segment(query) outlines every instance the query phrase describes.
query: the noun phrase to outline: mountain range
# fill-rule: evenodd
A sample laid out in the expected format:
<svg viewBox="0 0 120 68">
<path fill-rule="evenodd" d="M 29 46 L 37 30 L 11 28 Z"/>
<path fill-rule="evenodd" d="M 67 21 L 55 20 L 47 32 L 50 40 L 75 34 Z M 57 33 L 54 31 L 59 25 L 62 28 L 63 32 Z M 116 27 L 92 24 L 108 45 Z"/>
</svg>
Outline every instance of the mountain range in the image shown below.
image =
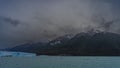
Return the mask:
<svg viewBox="0 0 120 68">
<path fill-rule="evenodd" d="M 80 33 L 79 33 L 75 35 L 67 35 L 60 37 L 57 38 L 53 40 L 48 42 L 49 43 L 41 43 L 43 42 L 35 43 L 29 43 L 17 46 L 10 49 L 8 50 L 11 51 L 16 51 L 25 52 L 36 53 L 38 55 L 53 55 L 70 56 L 120 56 L 120 34 L 113 33 L 109 32 L 82 32 Z"/>
</svg>

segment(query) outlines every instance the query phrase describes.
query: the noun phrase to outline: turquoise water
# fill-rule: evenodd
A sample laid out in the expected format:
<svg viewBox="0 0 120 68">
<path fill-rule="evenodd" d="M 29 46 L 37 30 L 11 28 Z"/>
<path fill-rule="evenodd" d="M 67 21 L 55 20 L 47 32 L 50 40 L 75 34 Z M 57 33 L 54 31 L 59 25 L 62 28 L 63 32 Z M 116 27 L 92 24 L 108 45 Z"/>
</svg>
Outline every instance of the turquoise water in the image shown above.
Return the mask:
<svg viewBox="0 0 120 68">
<path fill-rule="evenodd" d="M 70 56 L 72 57 L 68 56 L 40 56 L 38 57 L 1 57 L 0 60 L 0 68 L 120 68 L 120 57 L 83 57 L 85 56 L 80 57 L 76 57 Z"/>
</svg>

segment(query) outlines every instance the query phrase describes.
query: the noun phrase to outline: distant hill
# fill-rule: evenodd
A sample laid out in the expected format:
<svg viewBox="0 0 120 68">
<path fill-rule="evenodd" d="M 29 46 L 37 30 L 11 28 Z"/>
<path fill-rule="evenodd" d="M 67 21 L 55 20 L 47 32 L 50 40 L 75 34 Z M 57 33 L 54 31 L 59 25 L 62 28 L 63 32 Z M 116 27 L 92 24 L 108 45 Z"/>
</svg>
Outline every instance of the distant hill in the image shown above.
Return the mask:
<svg viewBox="0 0 120 68">
<path fill-rule="evenodd" d="M 24 52 L 35 53 L 36 53 L 36 50 L 43 49 L 45 49 L 43 48 L 47 46 L 44 46 L 47 44 L 45 43 L 40 42 L 38 43 L 28 43 L 14 47 L 8 50 L 9 51 Z"/>
<path fill-rule="evenodd" d="M 75 35 L 66 35 L 62 37 L 56 38 L 56 39 L 49 42 L 49 43 L 44 44 L 38 43 L 40 44 L 27 44 L 20 46 L 15 47 L 9 50 L 15 51 L 17 51 L 30 52 L 35 53 L 39 55 L 65 55 L 80 56 L 117 56 L 119 55 L 120 57 L 120 35 L 118 34 L 107 32 L 94 32 L 90 33 L 86 32 L 88 33 L 81 32 L 83 33 L 79 33 L 74 36 Z"/>
</svg>

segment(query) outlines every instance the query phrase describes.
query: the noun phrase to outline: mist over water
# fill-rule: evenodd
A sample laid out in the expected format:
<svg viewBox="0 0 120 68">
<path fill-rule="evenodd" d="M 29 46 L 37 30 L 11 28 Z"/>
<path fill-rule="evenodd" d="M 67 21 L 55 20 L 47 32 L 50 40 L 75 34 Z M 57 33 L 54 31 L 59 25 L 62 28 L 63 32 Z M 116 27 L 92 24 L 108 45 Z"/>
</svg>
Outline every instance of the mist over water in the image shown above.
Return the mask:
<svg viewBox="0 0 120 68">
<path fill-rule="evenodd" d="M 74 34 L 82 32 L 93 31 L 106 31 L 111 32 L 120 33 L 120 26 L 119 28 L 120 22 L 120 15 L 119 10 L 120 12 L 119 5 L 120 1 L 116 0 L 74 0 L 54 0 L 48 1 L 50 0 L 29 1 L 28 0 L 14 1 L 10 1 L 4 0 L 6 1 L 1 1 L 1 6 L 0 4 L 1 9 L 0 14 L 0 48 L 11 47 L 21 43 L 32 42 L 41 41 L 42 39 L 47 40 L 45 39 L 51 40 L 57 37 L 67 34 Z"/>
</svg>

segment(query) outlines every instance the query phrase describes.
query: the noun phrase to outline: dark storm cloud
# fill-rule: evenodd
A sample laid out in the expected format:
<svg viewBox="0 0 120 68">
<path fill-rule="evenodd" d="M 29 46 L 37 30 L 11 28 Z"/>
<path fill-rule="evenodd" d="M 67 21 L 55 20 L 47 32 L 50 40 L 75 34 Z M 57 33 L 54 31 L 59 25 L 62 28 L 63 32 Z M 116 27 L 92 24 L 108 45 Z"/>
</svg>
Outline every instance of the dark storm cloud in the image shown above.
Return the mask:
<svg viewBox="0 0 120 68">
<path fill-rule="evenodd" d="M 10 1 L 5 0 L 5 1 L 2 0 L 0 3 L 0 15 L 4 16 L 5 17 L 0 17 L 0 40 L 0 45 L 6 45 L 3 47 L 13 46 L 16 44 L 18 44 L 28 42 L 40 41 L 42 39 L 50 39 L 50 40 L 55 38 L 66 34 L 75 34 L 80 32 L 93 31 L 106 31 L 120 33 L 120 26 L 119 28 L 120 22 L 119 24 L 120 15 L 119 10 L 120 12 L 119 6 L 118 8 L 120 1 L 118 0 L 35 0 L 29 0 L 31 1 L 25 0 L 16 1 L 12 0 Z"/>
<path fill-rule="evenodd" d="M 17 20 L 13 20 L 10 18 L 0 16 L 0 23 L 6 23 L 7 25 L 7 23 L 12 25 L 15 26 L 19 25 L 21 23 Z"/>
</svg>

